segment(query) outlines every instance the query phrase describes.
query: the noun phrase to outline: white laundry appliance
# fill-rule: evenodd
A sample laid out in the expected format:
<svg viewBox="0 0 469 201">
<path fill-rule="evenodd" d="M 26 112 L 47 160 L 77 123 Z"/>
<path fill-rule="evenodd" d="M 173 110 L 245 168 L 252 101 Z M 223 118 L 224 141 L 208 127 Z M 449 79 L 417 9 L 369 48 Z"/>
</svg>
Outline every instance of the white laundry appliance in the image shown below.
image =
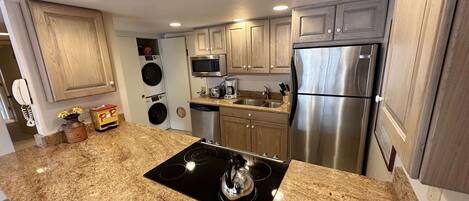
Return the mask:
<svg viewBox="0 0 469 201">
<path fill-rule="evenodd" d="M 167 98 L 165 93 L 161 93 L 161 94 L 154 95 L 152 96 L 146 97 L 146 101 L 148 110 L 148 120 L 150 125 L 161 129 L 167 129 L 171 126 L 170 125 L 168 110 Z"/>
<path fill-rule="evenodd" d="M 160 55 L 149 55 L 147 56 L 139 56 L 141 69 L 141 74 L 144 85 L 145 96 L 148 97 L 159 94 L 165 93 L 164 73 Z"/>
</svg>

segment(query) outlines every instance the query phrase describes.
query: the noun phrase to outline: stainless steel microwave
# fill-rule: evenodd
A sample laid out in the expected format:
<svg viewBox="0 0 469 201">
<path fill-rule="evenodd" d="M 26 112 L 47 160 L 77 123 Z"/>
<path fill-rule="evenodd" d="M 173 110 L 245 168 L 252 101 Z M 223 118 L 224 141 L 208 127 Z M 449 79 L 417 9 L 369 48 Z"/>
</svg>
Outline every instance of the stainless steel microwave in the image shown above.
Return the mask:
<svg viewBox="0 0 469 201">
<path fill-rule="evenodd" d="M 212 55 L 194 56 L 190 58 L 191 61 L 192 75 L 198 77 L 214 77 L 225 76 L 227 71 L 226 66 L 227 66 L 226 59 L 226 55 L 221 54 L 223 55 Z"/>
</svg>

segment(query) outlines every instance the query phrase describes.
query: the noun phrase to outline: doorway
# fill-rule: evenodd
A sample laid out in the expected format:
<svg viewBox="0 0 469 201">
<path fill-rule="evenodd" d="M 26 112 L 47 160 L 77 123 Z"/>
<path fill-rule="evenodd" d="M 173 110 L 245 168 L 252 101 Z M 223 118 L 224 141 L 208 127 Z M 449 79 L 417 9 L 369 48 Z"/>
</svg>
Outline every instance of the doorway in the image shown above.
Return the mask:
<svg viewBox="0 0 469 201">
<path fill-rule="evenodd" d="M 13 97 L 12 86 L 14 80 L 22 78 L 20 72 L 12 46 L 7 36 L 3 36 L 0 40 L 0 110 L 1 116 L 4 120 L 15 150 L 18 151 L 35 145 L 34 135 L 38 133 L 36 127 L 28 127 L 22 111 L 21 106 Z"/>
</svg>

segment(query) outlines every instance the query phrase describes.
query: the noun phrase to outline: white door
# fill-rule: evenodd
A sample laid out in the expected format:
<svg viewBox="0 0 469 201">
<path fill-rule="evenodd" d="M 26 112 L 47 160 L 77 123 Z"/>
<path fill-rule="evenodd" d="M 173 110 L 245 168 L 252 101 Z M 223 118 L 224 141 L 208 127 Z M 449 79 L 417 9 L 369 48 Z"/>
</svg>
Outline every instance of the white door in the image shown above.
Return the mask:
<svg viewBox="0 0 469 201">
<path fill-rule="evenodd" d="M 170 121 L 170 128 L 180 130 L 191 131 L 191 120 L 189 104 L 191 94 L 189 80 L 189 75 L 186 51 L 185 37 L 176 37 L 178 38 L 161 39 L 159 45 L 160 45 L 164 76 L 165 81 Z"/>
<path fill-rule="evenodd" d="M 188 54 L 187 56 L 188 60 L 188 69 L 190 85 L 191 94 L 191 98 L 199 97 L 200 95 L 197 93 L 200 92 L 202 87 L 205 87 L 208 92 L 206 77 L 196 77 L 192 76 L 192 70 L 190 61 L 190 57 L 196 55 L 195 52 L 195 41 L 194 43 L 195 36 L 193 35 L 189 35 L 185 37 L 186 41 L 186 46 Z"/>
<path fill-rule="evenodd" d="M 11 153 L 15 151 L 6 126 L 4 119 L 3 119 L 0 114 L 0 156 L 10 153 Z"/>
<path fill-rule="evenodd" d="M 122 69 L 126 79 L 119 83 L 119 87 L 125 88 L 125 93 L 127 93 L 127 99 L 122 99 L 122 104 L 127 113 L 126 119 L 127 121 L 137 123 L 148 124 L 148 119 L 146 102 L 144 97 L 144 85 L 141 74 L 141 67 L 139 62 L 139 58 L 137 46 L 136 39 L 135 37 L 118 37 L 118 42 L 121 59 Z"/>
</svg>

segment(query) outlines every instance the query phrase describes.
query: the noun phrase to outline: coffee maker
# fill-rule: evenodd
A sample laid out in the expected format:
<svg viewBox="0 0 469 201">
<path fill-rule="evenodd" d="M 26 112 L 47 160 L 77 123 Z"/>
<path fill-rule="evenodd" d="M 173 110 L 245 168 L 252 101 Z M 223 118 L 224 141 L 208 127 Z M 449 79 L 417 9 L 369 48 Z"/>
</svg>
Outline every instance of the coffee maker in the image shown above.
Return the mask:
<svg viewBox="0 0 469 201">
<path fill-rule="evenodd" d="M 227 78 L 225 81 L 225 94 L 224 98 L 227 99 L 236 99 L 237 97 L 238 92 L 237 83 L 237 79 L 235 78 Z"/>
</svg>

